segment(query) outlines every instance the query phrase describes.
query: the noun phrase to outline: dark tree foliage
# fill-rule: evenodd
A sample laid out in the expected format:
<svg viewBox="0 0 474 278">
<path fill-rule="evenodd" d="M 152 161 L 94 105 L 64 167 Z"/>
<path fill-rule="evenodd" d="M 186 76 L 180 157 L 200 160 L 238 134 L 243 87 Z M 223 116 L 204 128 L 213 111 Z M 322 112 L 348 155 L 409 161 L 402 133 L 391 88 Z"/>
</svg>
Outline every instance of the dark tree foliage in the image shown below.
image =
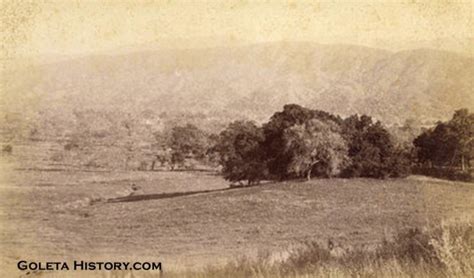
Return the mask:
<svg viewBox="0 0 474 278">
<path fill-rule="evenodd" d="M 317 119 L 312 119 L 307 121 L 304 125 L 296 125 L 285 130 L 285 139 L 287 143 L 286 151 L 292 155 L 291 163 L 288 166 L 287 173 L 300 177 L 305 176 L 309 181 L 314 173 L 318 176 L 330 177 L 338 175 L 346 164 L 347 160 L 347 145 L 340 133 L 340 127 L 336 124 L 332 122 L 324 122 Z"/>
<path fill-rule="evenodd" d="M 344 120 L 327 112 L 309 109 L 293 104 L 283 106 L 283 111 L 276 112 L 262 128 L 257 127 L 254 123 L 238 121 L 231 124 L 220 134 L 218 142 L 212 151 L 219 153 L 220 163 L 223 168 L 224 177 L 231 181 L 241 181 L 246 180 L 249 184 L 256 183 L 262 179 L 276 179 L 280 180 L 294 178 L 330 177 L 340 175 L 347 177 L 368 177 L 375 178 L 398 177 L 408 175 L 410 168 L 410 150 L 395 146 L 387 129 L 379 122 L 374 122 L 370 116 L 351 116 Z"/>
<path fill-rule="evenodd" d="M 435 128 L 427 130 L 424 132 L 414 140 L 414 144 L 417 149 L 418 160 L 422 163 L 427 163 L 431 165 L 440 166 L 448 165 L 454 157 L 456 150 L 456 136 L 451 129 L 446 123 L 439 122 Z"/>
<path fill-rule="evenodd" d="M 389 133 L 380 122 L 373 122 L 371 117 L 364 115 L 363 116 L 353 115 L 344 120 L 342 132 L 344 137 L 348 143 L 348 155 L 351 161 L 350 165 L 343 171 L 342 175 L 346 177 L 360 177 L 383 178 L 391 176 L 401 176 L 405 175 L 409 168 L 409 164 L 408 157 L 399 150 L 396 149 L 392 141 Z"/>
<path fill-rule="evenodd" d="M 413 148 L 405 146 L 397 146 L 392 153 L 390 161 L 389 166 L 391 170 L 390 176 L 395 178 L 408 176 L 412 171 L 412 162 L 414 158 L 413 152 Z"/>
<path fill-rule="evenodd" d="M 205 152 L 207 162 L 214 166 L 218 166 L 220 162 L 219 159 L 220 159 L 220 155 L 217 149 L 217 146 L 221 137 L 217 134 L 212 133 L 208 135 L 207 139 L 206 154 Z"/>
<path fill-rule="evenodd" d="M 469 113 L 468 109 L 462 109 L 455 112 L 452 119 L 447 122 L 438 122 L 434 128 L 425 131 L 412 142 L 416 148 L 418 161 L 423 164 L 427 164 L 430 166 L 445 167 L 460 167 L 463 172 L 471 167 L 471 161 L 474 157 L 474 113 Z"/>
<path fill-rule="evenodd" d="M 326 122 L 331 121 L 339 125 L 342 120 L 340 118 L 323 111 L 313 110 L 294 104 L 284 105 L 283 111 L 277 112 L 271 117 L 270 121 L 263 126 L 264 133 L 265 137 L 264 146 L 265 155 L 268 162 L 268 169 L 271 176 L 278 179 L 284 179 L 293 177 L 291 171 L 288 171 L 290 165 L 294 157 L 294 153 L 286 148 L 287 143 L 285 139 L 285 132 L 287 129 L 297 125 L 302 125 L 312 119 L 317 119 Z"/>
<path fill-rule="evenodd" d="M 460 109 L 455 112 L 452 119 L 449 123 L 452 130 L 456 135 L 455 152 L 453 159 L 454 164 L 459 164 L 464 172 L 465 171 L 472 166 L 471 161 L 474 157 L 474 113 L 469 113 L 468 109 Z"/>
<path fill-rule="evenodd" d="M 220 162 L 223 168 L 222 171 L 225 179 L 234 182 L 240 182 L 246 180 L 249 185 L 258 183 L 265 177 L 267 173 L 262 144 L 264 140 L 263 131 L 252 122 L 244 121 L 237 121 L 232 123 L 220 134 L 218 143 L 215 148 L 220 154 Z"/>
<path fill-rule="evenodd" d="M 184 163 L 185 159 L 190 158 L 203 158 L 205 154 L 206 150 L 206 134 L 201 130 L 195 126 L 190 124 L 183 126 L 177 126 L 172 129 L 171 134 L 169 140 L 169 146 L 171 149 L 171 161 L 173 168 L 177 165 L 180 165 Z"/>
</svg>

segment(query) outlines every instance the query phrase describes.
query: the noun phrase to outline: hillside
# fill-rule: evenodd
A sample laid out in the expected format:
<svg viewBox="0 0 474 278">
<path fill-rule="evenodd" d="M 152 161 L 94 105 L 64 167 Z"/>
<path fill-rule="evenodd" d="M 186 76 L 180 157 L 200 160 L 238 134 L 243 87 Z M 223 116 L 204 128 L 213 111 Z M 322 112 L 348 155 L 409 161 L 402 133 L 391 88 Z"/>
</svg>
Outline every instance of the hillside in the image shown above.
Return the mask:
<svg viewBox="0 0 474 278">
<path fill-rule="evenodd" d="M 473 59 L 449 52 L 425 49 L 412 50 L 395 53 L 377 49 L 348 45 L 323 45 L 308 43 L 287 43 L 281 42 L 230 48 L 160 50 L 135 53 L 83 57 L 79 59 L 21 69 L 8 73 L 4 78 L 4 97 L 0 110 L 23 113 L 27 110 L 39 112 L 29 116 L 40 120 L 46 118 L 55 124 L 74 119 L 73 111 L 120 111 L 123 117 L 137 117 L 146 110 L 157 115 L 164 112 L 173 113 L 200 114 L 208 120 L 217 119 L 216 122 L 238 118 L 247 118 L 259 121 L 264 120 L 287 103 L 294 103 L 343 115 L 358 113 L 367 113 L 387 123 L 403 123 L 408 117 L 423 121 L 432 121 L 449 117 L 456 108 L 474 106 L 473 81 L 474 72 Z M 72 122 L 59 124 L 70 126 Z"/>
<path fill-rule="evenodd" d="M 472 77 L 474 73 L 473 59 L 453 53 L 436 50 L 422 49 L 394 53 L 382 50 L 350 45 L 322 45 L 310 43 L 287 43 L 281 42 L 229 48 L 189 49 L 166 49 L 109 55 L 90 56 L 54 63 L 13 67 L 3 76 L 0 104 L 0 144 L 15 144 L 13 153 L 22 168 L 37 168 L 60 169 L 78 167 L 116 169 L 130 169 L 149 168 L 157 151 L 156 135 L 167 127 L 187 123 L 192 123 L 209 132 L 220 132 L 231 120 L 247 119 L 263 122 L 286 104 L 293 103 L 346 116 L 355 113 L 370 115 L 386 123 L 399 142 L 410 142 L 416 134 L 403 132 L 398 127 L 409 118 L 414 131 L 451 116 L 454 110 L 462 107 L 473 108 Z M 78 147 L 66 151 L 67 144 Z"/>
</svg>

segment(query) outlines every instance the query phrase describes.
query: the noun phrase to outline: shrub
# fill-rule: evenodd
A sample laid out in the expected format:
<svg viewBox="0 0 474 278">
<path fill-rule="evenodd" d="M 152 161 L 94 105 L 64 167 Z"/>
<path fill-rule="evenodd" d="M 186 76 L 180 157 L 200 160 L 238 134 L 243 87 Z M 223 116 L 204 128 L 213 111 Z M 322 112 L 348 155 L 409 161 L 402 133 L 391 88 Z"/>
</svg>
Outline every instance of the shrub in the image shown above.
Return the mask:
<svg viewBox="0 0 474 278">
<path fill-rule="evenodd" d="M 416 263 L 424 262 L 437 267 L 441 267 L 441 261 L 436 254 L 434 247 L 431 245 L 430 240 L 434 236 L 423 232 L 417 228 L 410 229 L 397 235 L 393 241 L 384 240 L 382 244 L 376 251 L 376 257 L 383 260 L 396 259 L 405 262 L 418 264 Z"/>
<path fill-rule="evenodd" d="M 314 242 L 308 242 L 302 247 L 298 249 L 291 252 L 289 257 L 285 261 L 281 263 L 282 272 L 286 274 L 301 272 L 305 270 L 307 271 L 311 268 L 325 264 L 329 263 L 333 259 L 329 250 L 321 247 L 318 243 Z"/>
<path fill-rule="evenodd" d="M 474 228 L 471 222 L 461 221 L 451 223 L 443 221 L 439 229 L 439 236 L 435 237 L 430 240 L 430 243 L 434 250 L 436 256 L 443 265 L 449 277 L 459 276 L 461 273 L 467 276 L 470 274 L 474 274 Z"/>
<path fill-rule="evenodd" d="M 64 145 L 64 150 L 68 151 L 79 148 L 79 147 L 78 143 L 74 142 L 69 142 Z"/>
<path fill-rule="evenodd" d="M 13 151 L 13 147 L 9 144 L 5 145 L 4 145 L 2 149 L 2 152 L 5 153 L 11 154 Z"/>
<path fill-rule="evenodd" d="M 138 165 L 138 170 L 141 171 L 146 171 L 148 167 L 148 163 L 145 161 L 141 161 L 139 167 Z"/>
</svg>

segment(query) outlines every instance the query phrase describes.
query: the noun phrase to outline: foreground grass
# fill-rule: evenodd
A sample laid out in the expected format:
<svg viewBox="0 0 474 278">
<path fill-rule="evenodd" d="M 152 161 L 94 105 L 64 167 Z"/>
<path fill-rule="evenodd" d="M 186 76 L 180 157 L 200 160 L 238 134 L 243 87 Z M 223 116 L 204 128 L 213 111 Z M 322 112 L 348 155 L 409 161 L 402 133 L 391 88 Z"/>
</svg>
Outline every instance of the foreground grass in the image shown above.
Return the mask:
<svg viewBox="0 0 474 278">
<path fill-rule="evenodd" d="M 189 271 L 161 274 L 166 277 L 474 277 L 474 231 L 472 221 L 464 220 L 450 223 L 444 222 L 438 227 L 431 229 L 410 229 L 397 235 L 394 239 L 385 241 L 374 250 L 343 250 L 336 253 L 330 243 L 325 248 L 316 243 L 309 243 L 304 247 L 290 252 L 289 257 L 281 261 L 272 262 L 269 256 L 261 256 L 255 259 L 243 258 L 233 261 L 224 266 L 210 266 L 201 271 Z"/>
<path fill-rule="evenodd" d="M 101 261 L 163 261 L 163 275 L 173 277 L 187 276 L 192 277 L 206 276 L 225 277 L 226 268 L 233 273 L 237 267 L 244 273 L 231 276 L 246 276 L 248 270 L 273 276 L 306 275 L 315 276 L 318 271 L 334 272 L 334 276 L 352 275 L 342 261 L 333 259 L 358 250 L 364 254 L 372 252 L 386 239 L 389 243 L 399 234 L 463 214 L 474 215 L 474 190 L 472 184 L 439 180 L 422 177 L 382 180 L 360 179 L 316 179 L 309 182 L 292 181 L 221 191 L 229 185 L 221 177 L 207 173 L 165 172 L 119 172 L 91 173 L 59 171 L 16 171 L 11 173 L 10 179 L 0 183 L 0 217 L 0 262 L 5 262 L 0 271 L 9 270 L 20 275 L 15 266 L 19 258 L 31 260 L 46 259 L 59 261 L 81 259 Z M 322 250 L 328 249 L 328 242 L 332 241 L 336 247 L 329 251 L 331 260 L 315 262 L 316 267 L 307 265 L 302 269 L 295 270 L 286 263 L 289 246 L 309 244 L 290 253 L 297 253 L 313 245 L 314 240 Z M 390 265 L 398 266 L 404 271 L 408 265 L 388 259 L 378 260 L 368 257 L 366 272 Z M 142 188 L 134 194 L 138 201 L 128 202 L 95 202 L 124 196 L 132 183 Z M 171 198 L 153 198 L 162 193 L 217 190 L 213 192 Z M 285 253 L 277 263 L 274 258 L 257 258 L 259 250 L 265 250 L 272 254 Z M 51 277 L 76 277 L 76 272 L 51 273 Z M 135 277 L 145 276 L 148 272 L 136 272 Z M 211 264 L 205 272 L 198 269 Z M 111 277 L 101 272 L 97 277 Z M 250 258 L 236 260 L 243 255 Z M 77 277 L 85 274 L 78 272 Z"/>
<path fill-rule="evenodd" d="M 468 216 L 463 219 L 452 222 L 442 222 L 438 227 L 419 229 L 409 229 L 400 233 L 392 239 L 384 241 L 374 250 L 344 249 L 337 250 L 328 241 L 328 246 L 324 247 L 317 243 L 309 242 L 303 247 L 291 251 L 285 259 L 274 261 L 269 254 L 261 255 L 256 258 L 241 257 L 222 266 L 208 266 L 201 270 L 192 269 L 185 271 L 169 271 L 165 268 L 162 272 L 145 272 L 141 271 L 133 272 L 93 272 L 88 274 L 89 277 L 183 277 L 192 278 L 235 277 L 239 278 L 256 277 L 293 277 L 297 278 L 308 277 L 421 277 L 431 278 L 436 277 L 474 277 L 474 228 L 472 216 Z M 78 277 L 82 276 L 64 276 L 60 273 L 48 273 L 34 272 L 31 276 L 52 277 Z"/>
</svg>

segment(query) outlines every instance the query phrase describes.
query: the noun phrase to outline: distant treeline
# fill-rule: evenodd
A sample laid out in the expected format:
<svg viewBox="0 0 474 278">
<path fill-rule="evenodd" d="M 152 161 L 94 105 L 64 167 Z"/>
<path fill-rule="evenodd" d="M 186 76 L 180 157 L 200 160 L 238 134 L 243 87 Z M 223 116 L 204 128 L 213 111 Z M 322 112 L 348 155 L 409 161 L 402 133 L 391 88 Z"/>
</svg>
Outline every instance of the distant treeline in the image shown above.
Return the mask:
<svg viewBox="0 0 474 278">
<path fill-rule="evenodd" d="M 353 115 L 345 119 L 327 112 L 305 108 L 294 104 L 284 106 L 283 111 L 274 113 L 269 121 L 260 126 L 250 121 L 236 121 L 231 123 L 219 134 L 208 134 L 193 125 L 176 126 L 158 137 L 162 147 L 157 159 L 161 165 L 168 164 L 174 169 L 181 167 L 189 160 L 204 161 L 209 164 L 221 165 L 223 176 L 231 182 L 246 182 L 250 184 L 258 183 L 262 180 L 277 180 L 319 177 L 359 177 L 382 178 L 407 176 L 413 170 L 419 173 L 432 175 L 436 168 L 442 167 L 449 174 L 437 176 L 467 180 L 473 179 L 470 172 L 473 153 L 473 142 L 474 116 L 464 109 L 455 112 L 453 119 L 445 123 L 439 122 L 434 128 L 426 130 L 416 138 L 411 146 L 397 144 L 380 121 L 375 121 L 369 116 Z"/>
</svg>

